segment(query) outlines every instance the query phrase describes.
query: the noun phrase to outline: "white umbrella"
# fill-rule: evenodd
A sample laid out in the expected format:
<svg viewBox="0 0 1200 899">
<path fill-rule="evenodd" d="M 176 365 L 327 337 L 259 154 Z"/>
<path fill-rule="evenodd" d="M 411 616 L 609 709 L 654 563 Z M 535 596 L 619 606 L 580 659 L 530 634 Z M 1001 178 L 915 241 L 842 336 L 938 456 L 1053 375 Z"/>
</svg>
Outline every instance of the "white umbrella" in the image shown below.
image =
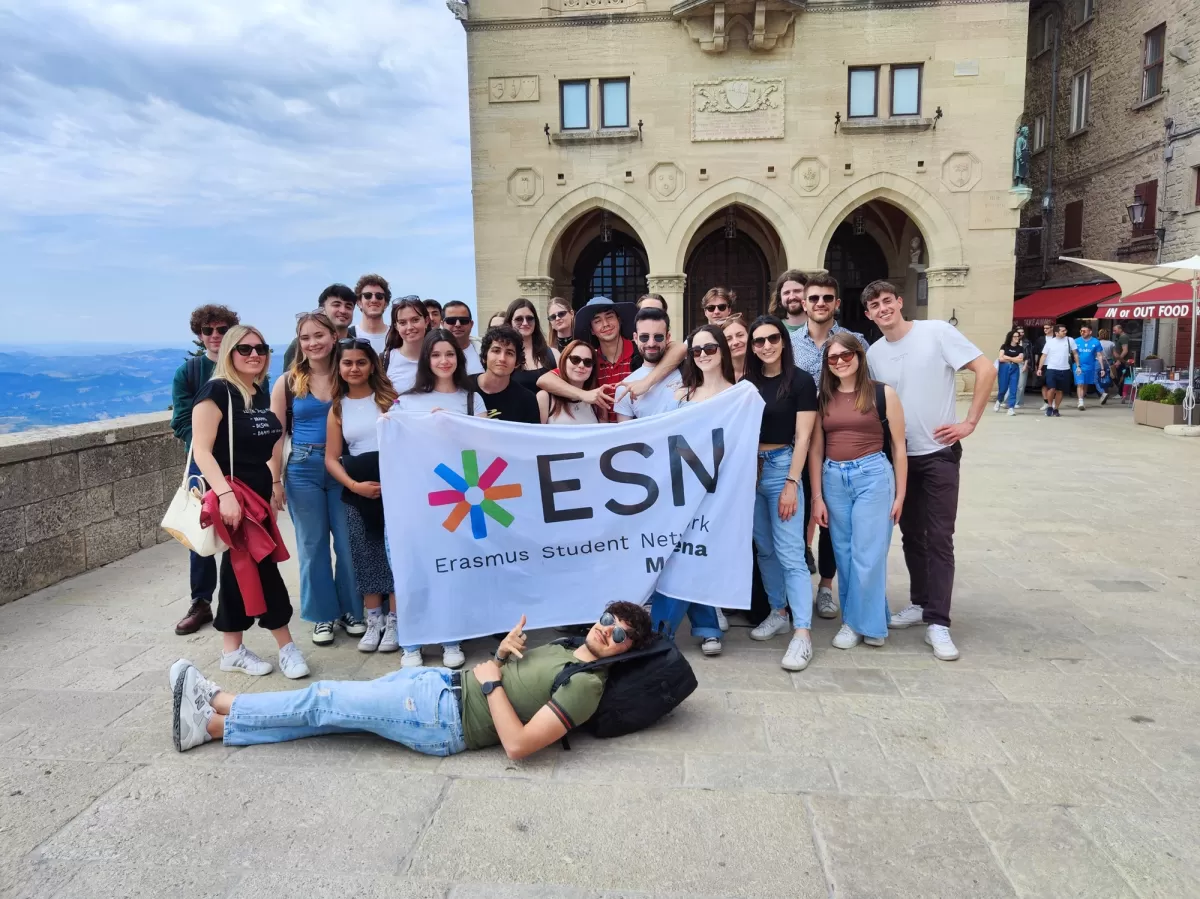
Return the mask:
<svg viewBox="0 0 1200 899">
<path fill-rule="evenodd" d="M 1184 404 L 1188 424 L 1192 425 L 1195 398 L 1193 384 L 1195 376 L 1195 352 L 1198 305 L 1200 301 L 1200 254 L 1181 261 L 1150 265 L 1061 257 L 1060 260 L 1076 263 L 1100 272 L 1118 283 L 1124 298 L 1173 283 L 1190 283 L 1192 290 L 1191 313 L 1191 335 L 1189 355 L 1189 369 Z"/>
</svg>

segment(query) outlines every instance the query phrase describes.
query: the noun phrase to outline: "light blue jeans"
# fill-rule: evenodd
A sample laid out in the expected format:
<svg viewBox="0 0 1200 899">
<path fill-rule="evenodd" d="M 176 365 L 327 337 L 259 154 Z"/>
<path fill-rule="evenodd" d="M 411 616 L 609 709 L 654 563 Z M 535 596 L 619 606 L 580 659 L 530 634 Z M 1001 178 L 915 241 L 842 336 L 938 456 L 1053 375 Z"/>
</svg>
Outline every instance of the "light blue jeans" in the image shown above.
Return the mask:
<svg viewBox="0 0 1200 899">
<path fill-rule="evenodd" d="M 652 595 L 651 617 L 653 629 L 657 631 L 661 625 L 663 634 L 674 641 L 677 628 L 686 614 L 690 624 L 691 636 L 701 639 L 713 638 L 721 639 L 722 635 L 719 625 L 715 607 L 689 602 L 664 596 L 656 591 Z"/>
<path fill-rule="evenodd" d="M 843 622 L 861 636 L 887 638 L 888 607 L 886 599 L 887 558 L 893 525 L 889 516 L 895 497 L 895 479 L 892 465 L 883 453 L 875 453 L 856 460 L 841 462 L 825 460 L 822 476 L 823 496 L 829 515 L 829 530 L 837 564 L 839 593 Z"/>
<path fill-rule="evenodd" d="M 300 612 L 303 619 L 310 622 L 334 621 L 345 613 L 361 619 L 363 615 L 363 601 L 355 582 L 341 485 L 325 469 L 324 446 L 294 443 L 284 475 L 288 509 L 295 529 L 300 573 Z M 330 547 L 331 537 L 336 566 L 331 558 Z"/>
<path fill-rule="evenodd" d="M 778 515 L 778 501 L 785 486 L 794 450 L 789 446 L 757 453 L 762 466 L 755 497 L 753 535 L 761 576 L 772 609 L 777 611 L 791 606 L 793 628 L 809 628 L 812 622 L 813 587 L 805 556 L 806 535 L 803 509 L 804 505 L 803 488 L 797 487 L 797 512 L 785 522 Z"/>
<path fill-rule="evenodd" d="M 369 732 L 427 755 L 448 756 L 466 750 L 460 711 L 451 686 L 451 671 L 443 668 L 412 668 L 398 670 L 371 681 L 319 681 L 302 690 L 237 695 L 225 722 L 224 744 L 238 746 L 285 742 L 320 735 L 344 733 Z"/>
</svg>

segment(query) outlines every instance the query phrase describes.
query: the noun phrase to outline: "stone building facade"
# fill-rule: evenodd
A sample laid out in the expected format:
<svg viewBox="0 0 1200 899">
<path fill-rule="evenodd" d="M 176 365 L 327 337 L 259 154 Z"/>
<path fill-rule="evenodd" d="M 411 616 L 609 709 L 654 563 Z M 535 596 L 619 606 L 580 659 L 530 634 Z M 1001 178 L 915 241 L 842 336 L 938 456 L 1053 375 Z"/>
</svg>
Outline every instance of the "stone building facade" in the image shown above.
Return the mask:
<svg viewBox="0 0 1200 899">
<path fill-rule="evenodd" d="M 1027 4 L 968 0 L 681 0 L 477 0 L 450 2 L 467 36 L 479 321 L 523 295 L 543 305 L 554 295 L 581 305 L 596 293 L 630 300 L 649 290 L 667 297 L 677 334 L 701 321 L 700 298 L 713 285 L 734 288 L 740 311 L 751 316 L 767 309 L 770 281 L 784 268 L 829 269 L 843 284 L 846 324 L 866 328 L 856 295 L 868 281 L 885 276 L 902 286 L 910 316 L 954 321 L 981 345 L 997 343 L 1011 317 L 1015 231 L 1026 192 L 1012 190 L 1012 144 L 1024 104 Z"/>
<path fill-rule="evenodd" d="M 1029 66 L 1026 81 L 1025 123 L 1030 127 L 1034 150 L 1031 162 L 1032 201 L 1025 207 L 1017 254 L 1017 293 L 1022 295 L 1040 287 L 1078 284 L 1097 280 L 1093 271 L 1055 260 L 1061 255 L 1147 263 L 1184 258 L 1200 252 L 1200 6 L 1193 0 L 1034 0 L 1029 7 Z M 1176 356 L 1177 321 L 1146 322 L 1143 354 L 1155 351 L 1169 360 Z M 1138 198 L 1148 207 L 1142 227 L 1133 225 L 1127 208 Z"/>
</svg>

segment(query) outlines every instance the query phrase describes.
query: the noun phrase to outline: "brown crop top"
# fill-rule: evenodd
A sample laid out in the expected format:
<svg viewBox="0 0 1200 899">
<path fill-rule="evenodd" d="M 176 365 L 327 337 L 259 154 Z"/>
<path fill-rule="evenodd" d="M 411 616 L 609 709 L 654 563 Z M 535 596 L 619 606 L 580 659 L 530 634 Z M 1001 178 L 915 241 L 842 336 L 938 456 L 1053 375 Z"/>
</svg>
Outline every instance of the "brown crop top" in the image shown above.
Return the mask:
<svg viewBox="0 0 1200 899">
<path fill-rule="evenodd" d="M 855 393 L 846 393 L 835 391 L 822 420 L 825 444 L 825 454 L 828 459 L 839 462 L 850 461 L 883 451 L 884 445 L 882 425 L 872 397 L 872 405 L 868 412 L 858 412 L 855 407 Z"/>
</svg>

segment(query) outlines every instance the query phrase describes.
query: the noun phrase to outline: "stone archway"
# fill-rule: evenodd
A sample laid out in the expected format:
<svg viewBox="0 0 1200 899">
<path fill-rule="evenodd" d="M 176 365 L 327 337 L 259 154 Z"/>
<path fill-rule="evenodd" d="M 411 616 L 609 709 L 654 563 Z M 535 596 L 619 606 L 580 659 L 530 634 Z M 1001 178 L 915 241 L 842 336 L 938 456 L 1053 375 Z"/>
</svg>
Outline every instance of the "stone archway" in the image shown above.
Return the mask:
<svg viewBox="0 0 1200 899">
<path fill-rule="evenodd" d="M 736 204 L 718 210 L 697 228 L 689 245 L 684 269 L 686 276 L 683 304 L 683 324 L 687 333 L 706 322 L 701 306 L 704 295 L 712 287 L 724 287 L 736 293 L 735 309 L 749 321 L 766 312 L 769 304 L 771 278 L 785 266 L 781 238 L 773 226 L 752 210 Z"/>
</svg>

